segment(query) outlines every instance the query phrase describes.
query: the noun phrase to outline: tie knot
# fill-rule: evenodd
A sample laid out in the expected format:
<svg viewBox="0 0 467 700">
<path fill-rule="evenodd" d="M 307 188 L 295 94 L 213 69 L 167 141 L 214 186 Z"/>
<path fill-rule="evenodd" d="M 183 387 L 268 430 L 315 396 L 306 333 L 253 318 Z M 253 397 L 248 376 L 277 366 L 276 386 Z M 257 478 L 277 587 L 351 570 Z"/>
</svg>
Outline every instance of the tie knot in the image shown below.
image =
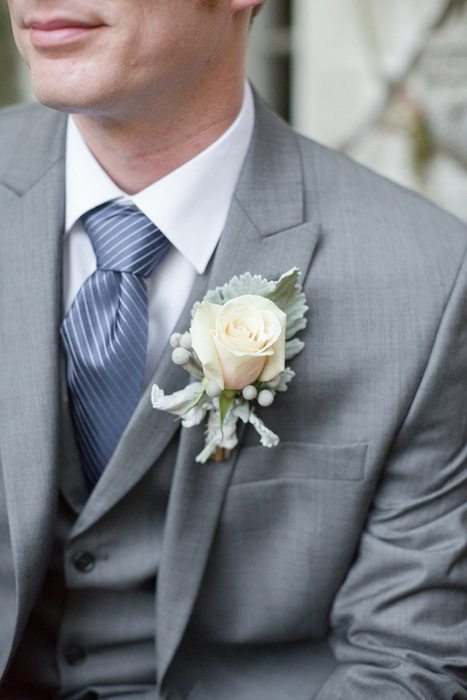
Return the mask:
<svg viewBox="0 0 467 700">
<path fill-rule="evenodd" d="M 165 255 L 170 245 L 169 241 L 155 225 L 134 205 L 111 202 L 95 208 L 83 215 L 82 220 L 84 228 L 89 236 L 95 252 L 98 269 L 130 273 L 146 277 L 151 276 Z"/>
</svg>

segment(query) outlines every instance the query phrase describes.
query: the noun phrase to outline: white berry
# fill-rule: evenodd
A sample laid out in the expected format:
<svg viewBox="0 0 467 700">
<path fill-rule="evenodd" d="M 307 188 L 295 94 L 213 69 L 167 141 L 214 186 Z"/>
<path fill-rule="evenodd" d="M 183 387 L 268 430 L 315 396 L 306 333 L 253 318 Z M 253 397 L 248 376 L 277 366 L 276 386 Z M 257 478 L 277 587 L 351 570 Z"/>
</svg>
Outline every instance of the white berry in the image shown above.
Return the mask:
<svg viewBox="0 0 467 700">
<path fill-rule="evenodd" d="M 267 389 L 263 389 L 265 390 L 260 391 L 257 398 L 259 404 L 264 407 L 269 406 L 273 403 L 274 399 L 274 395 L 273 392 Z"/>
<path fill-rule="evenodd" d="M 178 347 L 181 336 L 181 333 L 177 333 L 177 332 L 172 334 L 169 341 L 172 348 L 176 348 Z"/>
<path fill-rule="evenodd" d="M 181 337 L 179 341 L 179 346 L 188 350 L 191 348 L 191 336 L 189 332 L 185 332 Z"/>
<path fill-rule="evenodd" d="M 207 383 L 206 388 L 206 394 L 210 397 L 212 398 L 217 397 L 222 393 L 222 389 L 219 386 L 214 380 L 211 380 Z"/>
<path fill-rule="evenodd" d="M 178 347 L 173 350 L 172 357 L 172 361 L 177 365 L 185 365 L 189 361 L 190 357 L 190 353 L 185 348 Z"/>
<path fill-rule="evenodd" d="M 247 386 L 243 388 L 242 393 L 243 397 L 247 400 L 253 400 L 257 397 L 258 393 L 256 388 L 252 385 L 247 385 Z"/>
</svg>

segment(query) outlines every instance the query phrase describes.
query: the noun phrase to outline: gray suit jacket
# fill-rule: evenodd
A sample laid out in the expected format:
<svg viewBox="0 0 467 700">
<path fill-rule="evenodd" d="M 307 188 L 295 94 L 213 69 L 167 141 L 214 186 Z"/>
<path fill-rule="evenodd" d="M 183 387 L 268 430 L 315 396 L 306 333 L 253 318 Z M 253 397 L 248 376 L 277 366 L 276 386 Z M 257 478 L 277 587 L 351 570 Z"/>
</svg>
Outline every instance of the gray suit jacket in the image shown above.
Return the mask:
<svg viewBox="0 0 467 700">
<path fill-rule="evenodd" d="M 220 243 L 207 273 L 198 279 L 177 330 L 188 328 L 191 303 L 209 289 L 246 270 L 274 279 L 294 265 L 300 267 L 310 311 L 304 351 L 292 361 L 296 376 L 289 391 L 263 412 L 266 423 L 281 436 L 281 445 L 271 451 L 259 446 L 254 429 L 243 430 L 240 446 L 225 463 L 194 464 L 203 442 L 202 429 L 181 430 L 157 584 L 157 670 L 162 696 L 201 700 L 456 700 L 466 699 L 467 579 L 466 554 L 467 498 L 467 238 L 465 226 L 432 205 L 329 150 L 297 136 L 259 103 L 255 132 Z M 64 188 L 64 116 L 37 105 L 4 111 L 0 116 L 1 316 L 0 412 L 0 671 L 6 667 L 39 591 L 49 556 L 57 497 L 62 435 L 59 331 Z M 104 504 L 91 501 L 81 528 L 89 527 L 116 505 L 157 460 L 178 429 L 171 416 L 153 411 L 145 394 L 112 460 L 119 479 L 103 477 Z M 168 393 L 184 385 L 186 376 L 165 354 L 154 378 Z"/>
</svg>

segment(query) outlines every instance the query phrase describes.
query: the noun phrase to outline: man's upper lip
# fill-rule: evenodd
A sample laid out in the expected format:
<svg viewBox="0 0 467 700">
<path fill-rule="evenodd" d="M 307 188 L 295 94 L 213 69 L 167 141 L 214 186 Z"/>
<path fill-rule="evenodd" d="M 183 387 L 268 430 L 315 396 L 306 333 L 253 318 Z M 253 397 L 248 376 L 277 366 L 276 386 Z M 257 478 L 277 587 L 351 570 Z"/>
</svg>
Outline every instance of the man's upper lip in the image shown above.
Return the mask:
<svg viewBox="0 0 467 700">
<path fill-rule="evenodd" d="M 53 18 L 33 18 L 27 22 L 27 26 L 32 29 L 37 29 L 45 31 L 50 31 L 73 27 L 74 28 L 89 28 L 99 26 L 97 22 L 61 17 L 57 17 Z"/>
</svg>

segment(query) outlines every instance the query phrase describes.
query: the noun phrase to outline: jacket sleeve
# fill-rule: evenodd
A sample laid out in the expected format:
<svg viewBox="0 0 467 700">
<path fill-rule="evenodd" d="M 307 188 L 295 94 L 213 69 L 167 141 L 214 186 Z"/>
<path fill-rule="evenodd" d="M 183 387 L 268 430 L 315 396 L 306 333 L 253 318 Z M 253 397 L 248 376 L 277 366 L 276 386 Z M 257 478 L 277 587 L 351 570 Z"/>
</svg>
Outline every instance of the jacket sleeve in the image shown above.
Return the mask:
<svg viewBox="0 0 467 700">
<path fill-rule="evenodd" d="M 317 700 L 467 700 L 467 263 L 464 259 L 444 312 L 426 369 L 409 411 L 387 456 L 380 481 L 355 560 L 335 599 L 331 618 L 333 646 L 339 665 L 318 694 Z"/>
</svg>

